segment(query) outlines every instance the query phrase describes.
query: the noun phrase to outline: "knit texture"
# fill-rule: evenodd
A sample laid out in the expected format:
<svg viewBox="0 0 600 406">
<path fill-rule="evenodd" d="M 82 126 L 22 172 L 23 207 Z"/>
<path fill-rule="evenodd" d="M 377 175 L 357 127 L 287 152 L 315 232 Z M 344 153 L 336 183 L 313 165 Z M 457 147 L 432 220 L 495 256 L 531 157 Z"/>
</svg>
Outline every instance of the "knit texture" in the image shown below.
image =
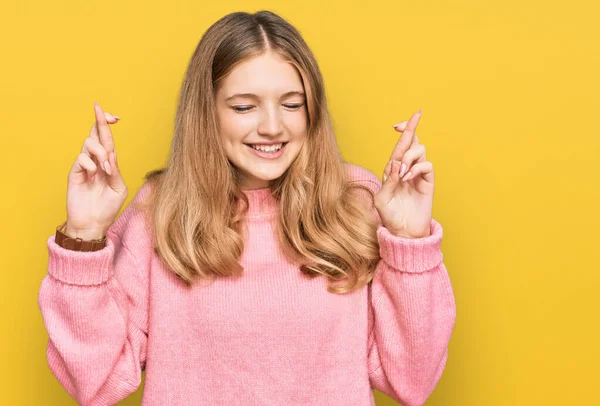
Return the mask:
<svg viewBox="0 0 600 406">
<path fill-rule="evenodd" d="M 107 247 L 95 252 L 70 251 L 55 244 L 53 233 L 47 240 L 49 256 L 48 271 L 41 283 L 38 302 L 48 334 L 47 357 L 49 368 L 68 393 L 82 405 L 114 405 L 138 389 L 145 369 L 142 405 L 374 405 L 373 388 L 407 406 L 422 405 L 433 391 L 444 370 L 456 314 L 453 291 L 440 247 L 443 232 L 440 224 L 432 218 L 430 236 L 414 239 L 395 237 L 380 223 L 377 234 L 380 245 L 380 259 L 372 282 L 365 288 L 347 295 L 328 293 L 325 277 L 307 278 L 300 272 L 297 264 L 285 258 L 273 233 L 279 207 L 267 188 L 246 191 L 250 204 L 247 220 L 249 233 L 240 263 L 245 268 L 242 278 L 221 278 L 187 288 L 180 279 L 163 266 L 152 246 L 147 224 L 140 212 L 129 204 L 107 232 Z M 354 179 L 377 191 L 382 183 L 373 173 L 357 165 L 345 164 Z M 145 183 L 132 200 L 144 199 L 149 189 Z"/>
</svg>

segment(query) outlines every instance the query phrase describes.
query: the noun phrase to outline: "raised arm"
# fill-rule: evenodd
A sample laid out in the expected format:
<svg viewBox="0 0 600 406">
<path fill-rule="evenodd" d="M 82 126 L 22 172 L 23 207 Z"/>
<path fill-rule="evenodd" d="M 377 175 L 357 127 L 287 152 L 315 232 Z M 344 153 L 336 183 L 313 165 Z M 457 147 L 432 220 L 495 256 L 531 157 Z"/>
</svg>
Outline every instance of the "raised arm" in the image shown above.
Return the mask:
<svg viewBox="0 0 600 406">
<path fill-rule="evenodd" d="M 369 348 L 368 363 L 371 386 L 407 406 L 422 405 L 431 394 L 440 379 L 448 357 L 448 345 L 454 327 L 456 312 L 453 290 L 440 248 L 443 231 L 441 225 L 433 218 L 431 224 L 431 236 L 415 239 L 396 237 L 381 225 L 377 231 L 380 247 L 381 259 L 377 267 L 374 278 L 369 287 L 370 316 L 369 321 Z"/>
<path fill-rule="evenodd" d="M 81 405 L 100 405 L 115 404 L 136 390 L 140 385 L 142 372 L 145 368 L 148 327 L 147 309 L 148 303 L 148 270 L 146 264 L 139 263 L 134 253 L 147 248 L 141 245 L 147 238 L 130 208 L 126 208 L 119 220 L 108 229 L 106 248 L 93 252 L 70 251 L 57 245 L 53 235 L 47 239 L 49 254 L 48 274 L 43 278 L 38 297 L 38 302 L 48 334 L 47 358 L 50 369 L 67 392 Z"/>
</svg>

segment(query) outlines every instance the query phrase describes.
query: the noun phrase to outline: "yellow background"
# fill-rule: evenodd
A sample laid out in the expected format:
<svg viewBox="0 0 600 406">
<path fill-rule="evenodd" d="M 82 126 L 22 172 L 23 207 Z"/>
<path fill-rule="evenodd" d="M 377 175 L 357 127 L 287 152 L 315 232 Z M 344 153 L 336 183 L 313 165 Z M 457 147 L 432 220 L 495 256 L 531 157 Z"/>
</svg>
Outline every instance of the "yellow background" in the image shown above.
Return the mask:
<svg viewBox="0 0 600 406">
<path fill-rule="evenodd" d="M 600 329 L 598 325 L 600 266 L 599 244 L 600 148 L 598 125 L 600 56 L 597 2 L 576 0 L 565 2 L 503 0 L 490 3 L 479 0 L 358 2 L 338 1 L 222 1 L 14 1 L 3 2 L 1 19 L 0 112 L 2 201 L 2 273 L 0 299 L 2 315 L 0 405 L 75 405 L 50 372 L 45 357 L 47 337 L 37 303 L 38 287 L 47 270 L 46 239 L 66 217 L 66 176 L 93 122 L 93 101 L 123 119 L 113 128 L 122 172 L 131 191 L 137 191 L 145 172 L 166 162 L 179 88 L 188 60 L 205 29 L 228 12 L 270 9 L 283 15 L 301 31 L 320 64 L 343 157 L 380 175 L 399 135 L 391 127 L 422 107 L 423 113 L 417 132 L 435 169 L 436 185 L 433 216 L 444 225 L 443 250 L 457 300 L 457 320 L 445 373 L 426 405 L 597 405 Z M 140 405 L 142 388 L 121 404 Z M 377 405 L 396 404 L 388 397 L 376 391 Z"/>
</svg>

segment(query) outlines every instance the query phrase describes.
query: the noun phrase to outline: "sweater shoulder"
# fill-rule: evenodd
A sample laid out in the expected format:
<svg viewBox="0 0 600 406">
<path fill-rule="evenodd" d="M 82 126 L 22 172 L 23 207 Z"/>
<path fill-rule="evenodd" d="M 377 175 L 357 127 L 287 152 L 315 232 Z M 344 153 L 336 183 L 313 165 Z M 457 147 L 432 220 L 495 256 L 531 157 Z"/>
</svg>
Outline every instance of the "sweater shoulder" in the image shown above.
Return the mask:
<svg viewBox="0 0 600 406">
<path fill-rule="evenodd" d="M 380 178 L 371 171 L 361 166 L 355 164 L 349 163 L 344 163 L 344 167 L 347 174 L 350 182 L 357 182 L 367 187 L 375 193 L 380 189 L 382 184 Z"/>
<path fill-rule="evenodd" d="M 123 210 L 116 220 L 111 226 L 107 232 L 107 237 L 112 239 L 116 242 L 122 243 L 137 254 L 140 255 L 147 251 L 151 251 L 153 246 L 151 236 L 149 220 L 146 215 L 138 205 L 144 202 L 149 195 L 151 186 L 149 182 L 145 182 L 138 189 L 131 201 Z"/>
</svg>

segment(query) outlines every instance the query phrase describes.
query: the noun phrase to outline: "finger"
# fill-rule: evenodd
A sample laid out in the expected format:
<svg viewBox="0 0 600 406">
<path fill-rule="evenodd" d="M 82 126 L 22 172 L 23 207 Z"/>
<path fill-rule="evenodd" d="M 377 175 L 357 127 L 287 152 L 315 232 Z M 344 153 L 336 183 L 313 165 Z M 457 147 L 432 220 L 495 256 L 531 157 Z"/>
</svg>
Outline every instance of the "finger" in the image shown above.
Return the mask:
<svg viewBox="0 0 600 406">
<path fill-rule="evenodd" d="M 388 174 L 384 183 L 387 184 L 391 182 L 392 182 L 393 184 L 394 180 L 399 180 L 400 179 L 398 175 L 400 167 L 400 162 L 395 160 L 390 160 L 389 165 L 390 169 Z"/>
<path fill-rule="evenodd" d="M 109 153 L 109 157 L 110 164 L 112 168 L 111 174 L 108 175 L 108 185 L 114 190 L 121 193 L 126 193 L 127 187 L 118 167 L 116 161 L 116 150 Z"/>
<path fill-rule="evenodd" d="M 419 175 L 426 181 L 430 183 L 434 182 L 433 168 L 433 164 L 429 161 L 424 161 L 416 164 L 412 167 L 408 173 L 403 177 L 401 181 L 404 182 L 408 180 L 413 179 Z"/>
<path fill-rule="evenodd" d="M 403 132 L 406 127 L 406 123 L 408 123 L 408 121 L 404 121 L 401 123 L 395 125 L 397 126 L 393 127 L 399 132 Z M 414 135 L 412 144 L 410 144 L 411 147 L 419 143 L 419 137 L 415 131 L 415 137 Z"/>
<path fill-rule="evenodd" d="M 407 171 L 407 169 L 410 169 L 416 161 L 420 162 L 425 160 L 426 152 L 425 146 L 421 144 L 418 144 L 411 147 L 404 155 L 402 159 L 401 169 L 399 175 L 401 178 Z"/>
<path fill-rule="evenodd" d="M 421 110 L 417 111 L 408 121 L 393 151 L 390 159 L 402 160 L 401 159 L 405 152 L 409 149 L 413 142 L 413 138 L 421 115 Z"/>
<path fill-rule="evenodd" d="M 383 178 L 383 182 L 388 177 L 390 173 L 392 160 L 390 160 L 386 166 L 384 170 Z M 418 145 L 418 138 L 416 132 L 415 135 L 413 139 L 413 143 L 411 144 L 410 148 L 412 148 L 416 145 Z M 396 125 L 400 128 L 404 128 L 407 122 L 408 121 L 405 121 Z M 424 157 L 421 157 L 417 160 L 421 161 L 425 159 Z M 403 161 L 408 163 L 407 164 L 410 168 L 410 164 L 406 161 L 405 161 L 403 157 Z M 410 161 L 411 163 L 414 161 Z"/>
<path fill-rule="evenodd" d="M 82 152 L 78 156 L 73 167 L 72 174 L 77 175 L 85 173 L 90 181 L 93 181 L 95 175 L 97 171 L 97 165 L 93 161 L 90 156 Z"/>
<path fill-rule="evenodd" d="M 99 137 L 100 142 L 107 152 L 112 152 L 114 149 L 114 142 L 111 131 L 103 110 L 101 108 L 96 101 L 94 108 L 96 117 L 97 129 Z"/>
<path fill-rule="evenodd" d="M 406 120 L 399 123 L 393 125 L 395 126 L 393 126 L 396 130 L 401 132 L 405 130 L 406 124 L 409 122 Z"/>
<path fill-rule="evenodd" d="M 106 118 L 108 123 L 111 124 L 116 124 L 120 119 L 120 117 L 110 114 L 112 113 L 104 112 Z M 98 140 L 99 140 L 97 124 L 96 121 L 95 121 L 90 130 L 89 136 Z"/>
<path fill-rule="evenodd" d="M 403 132 L 406 127 L 406 125 L 408 122 L 409 121 L 404 121 L 400 123 L 394 125 L 394 128 L 399 132 Z M 416 133 L 416 131 L 413 138 L 413 144 L 412 142 L 411 146 L 416 144 L 419 143 L 418 137 Z"/>
<path fill-rule="evenodd" d="M 400 180 L 399 174 L 400 162 L 391 159 L 391 162 L 390 172 L 376 196 L 377 200 L 375 203 L 379 207 L 383 206 L 388 203 L 393 196 L 394 191 L 398 184 Z"/>
<path fill-rule="evenodd" d="M 99 141 L 89 136 L 84 142 L 84 144 L 82 148 L 82 152 L 88 154 L 90 157 L 95 159 L 97 163 L 101 164 L 100 166 L 107 174 L 111 175 L 111 169 L 109 161 L 109 154 L 107 150 L 101 145 Z"/>
<path fill-rule="evenodd" d="M 386 166 L 384 170 L 384 173 L 382 179 L 384 183 L 388 177 L 389 177 L 392 166 L 393 160 L 390 160 Z"/>
</svg>

